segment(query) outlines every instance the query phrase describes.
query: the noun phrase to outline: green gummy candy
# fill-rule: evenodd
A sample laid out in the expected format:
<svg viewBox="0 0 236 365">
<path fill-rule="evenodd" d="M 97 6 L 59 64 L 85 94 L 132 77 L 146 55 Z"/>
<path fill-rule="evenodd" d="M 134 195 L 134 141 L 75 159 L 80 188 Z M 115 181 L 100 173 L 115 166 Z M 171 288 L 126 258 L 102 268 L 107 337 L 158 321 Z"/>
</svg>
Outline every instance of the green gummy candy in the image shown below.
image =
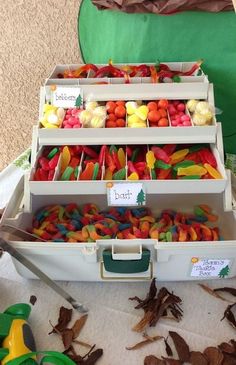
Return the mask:
<svg viewBox="0 0 236 365">
<path fill-rule="evenodd" d="M 166 238 L 167 242 L 172 242 L 172 236 L 171 232 L 168 231 L 166 234 Z"/>
<path fill-rule="evenodd" d="M 185 175 L 187 176 L 183 176 L 179 179 L 188 180 L 196 180 L 201 179 L 201 176 L 199 175 L 187 175 L 189 176 Z"/>
<path fill-rule="evenodd" d="M 205 212 L 198 206 L 197 206 L 195 207 L 194 208 L 194 214 L 198 216 L 205 216 Z"/>
<path fill-rule="evenodd" d="M 156 173 L 154 169 L 151 169 L 151 174 L 152 180 L 156 180 L 157 178 Z"/>
<path fill-rule="evenodd" d="M 196 144 L 198 145 L 193 145 L 189 147 L 188 146 L 189 152 L 189 153 L 196 152 L 197 152 L 203 148 L 207 147 L 206 146 L 202 144 Z"/>
<path fill-rule="evenodd" d="M 157 160 L 155 163 L 155 168 L 157 168 L 166 169 L 164 170 L 171 168 L 171 165 L 164 162 L 160 160 Z"/>
<path fill-rule="evenodd" d="M 65 209 L 61 206 L 60 206 L 58 215 L 58 219 L 61 220 L 62 220 L 64 213 Z"/>
<path fill-rule="evenodd" d="M 67 166 L 61 177 L 61 180 L 66 181 L 70 180 L 70 177 L 74 170 L 72 167 L 68 166 Z"/>
<path fill-rule="evenodd" d="M 181 82 L 181 78 L 177 75 L 176 75 L 174 76 L 173 76 L 172 80 L 177 83 Z"/>
<path fill-rule="evenodd" d="M 163 233 L 160 233 L 159 237 L 161 240 L 166 238 L 166 233 L 162 232 Z"/>
<path fill-rule="evenodd" d="M 177 173 L 178 169 L 179 168 L 183 168 L 191 166 L 197 164 L 193 161 L 191 160 L 187 160 L 180 162 L 176 164 L 173 168 Z"/>
<path fill-rule="evenodd" d="M 77 179 L 78 175 L 79 168 L 77 165 L 74 171 L 75 178 Z"/>
<path fill-rule="evenodd" d="M 115 145 L 111 145 L 109 151 L 109 152 L 111 155 L 113 150 L 114 151 L 117 153 L 117 151 L 118 151 L 116 146 Z"/>
<path fill-rule="evenodd" d="M 50 159 L 51 159 L 55 156 L 58 151 L 58 148 L 56 147 L 54 148 L 50 151 L 50 152 L 47 157 Z"/>
<path fill-rule="evenodd" d="M 135 162 L 140 149 L 138 148 L 136 148 L 133 152 L 131 157 L 131 161 L 134 162 Z"/>
<path fill-rule="evenodd" d="M 96 180 L 98 175 L 99 169 L 99 163 L 95 163 L 94 166 L 93 175 L 92 176 L 92 180 Z"/>
<path fill-rule="evenodd" d="M 127 169 L 123 168 L 119 170 L 113 175 L 112 179 L 115 180 L 124 180 L 126 176 L 126 170 Z"/>
</svg>

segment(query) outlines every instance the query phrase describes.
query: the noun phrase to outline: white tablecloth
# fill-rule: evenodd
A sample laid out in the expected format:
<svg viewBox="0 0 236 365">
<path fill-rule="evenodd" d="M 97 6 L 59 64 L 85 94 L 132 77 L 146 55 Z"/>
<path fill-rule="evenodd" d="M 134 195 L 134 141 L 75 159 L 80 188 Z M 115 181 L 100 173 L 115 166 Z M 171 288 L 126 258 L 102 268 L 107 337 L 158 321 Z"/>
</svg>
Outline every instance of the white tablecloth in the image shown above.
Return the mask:
<svg viewBox="0 0 236 365">
<path fill-rule="evenodd" d="M 141 318 L 143 311 L 134 309 L 134 302 L 129 301 L 128 298 L 137 295 L 144 299 L 149 288 L 149 282 L 131 283 L 122 283 L 62 282 L 61 285 L 77 299 L 89 307 L 89 313 L 88 320 L 80 336 L 80 340 L 94 344 L 104 349 L 104 355 L 96 364 L 101 365 L 142 365 L 145 355 L 152 354 L 159 356 L 166 356 L 163 341 L 156 342 L 138 350 L 129 351 L 124 348 L 142 340 L 141 334 L 135 333 L 131 329 Z M 182 309 L 184 313 L 183 318 L 179 323 L 169 320 L 161 319 L 155 327 L 148 330 L 148 334 L 153 335 L 157 334 L 166 336 L 170 330 L 178 332 L 189 344 L 191 350 L 202 350 L 209 346 L 213 346 L 236 337 L 236 331 L 228 324 L 226 320 L 220 321 L 228 304 L 209 295 L 198 286 L 196 282 L 157 282 L 157 288 L 165 286 L 183 299 Z M 37 302 L 32 308 L 30 323 L 35 337 L 38 350 L 53 350 L 62 351 L 63 347 L 60 338 L 56 335 L 48 335 L 50 328 L 49 320 L 56 324 L 59 309 L 61 305 L 69 307 L 67 303 L 43 283 L 37 280 L 27 280 L 22 278 L 17 274 L 9 256 L 5 253 L 0 260 L 0 312 L 8 306 L 17 302 L 28 302 L 31 295 L 37 295 Z M 205 282 L 212 287 L 236 286 L 236 278 L 224 280 L 217 280 Z M 79 314 L 74 310 L 73 319 L 79 318 Z M 76 347 L 79 353 L 86 350 Z"/>
</svg>

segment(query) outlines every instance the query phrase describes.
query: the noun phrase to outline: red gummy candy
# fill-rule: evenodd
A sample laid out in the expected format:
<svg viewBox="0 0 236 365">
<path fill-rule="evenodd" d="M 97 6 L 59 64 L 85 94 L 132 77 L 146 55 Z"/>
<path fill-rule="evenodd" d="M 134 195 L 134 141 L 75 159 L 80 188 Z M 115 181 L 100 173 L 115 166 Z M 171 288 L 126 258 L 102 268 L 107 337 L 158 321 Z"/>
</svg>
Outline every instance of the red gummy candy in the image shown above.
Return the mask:
<svg viewBox="0 0 236 365">
<path fill-rule="evenodd" d="M 50 169 L 50 170 L 55 169 L 58 163 L 59 158 L 59 154 L 56 154 L 49 162 L 48 164 Z"/>
</svg>

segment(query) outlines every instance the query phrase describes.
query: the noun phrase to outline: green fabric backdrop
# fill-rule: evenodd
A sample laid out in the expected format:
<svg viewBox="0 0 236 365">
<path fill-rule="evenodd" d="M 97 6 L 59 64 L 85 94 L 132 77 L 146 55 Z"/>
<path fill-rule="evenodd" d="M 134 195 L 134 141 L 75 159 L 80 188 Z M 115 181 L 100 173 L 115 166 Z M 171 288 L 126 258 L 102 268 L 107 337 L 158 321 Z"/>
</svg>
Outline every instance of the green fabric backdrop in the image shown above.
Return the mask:
<svg viewBox="0 0 236 365">
<path fill-rule="evenodd" d="M 222 122 L 223 128 L 225 151 L 231 153 L 236 153 L 236 34 L 236 14 L 232 12 L 213 13 L 201 12 L 185 12 L 167 16 L 151 14 L 129 14 L 107 10 L 99 12 L 90 0 L 83 0 L 80 9 L 78 20 L 78 30 L 81 52 L 85 63 L 106 63 L 111 59 L 116 63 L 131 62 L 180 61 L 193 61 L 204 58 L 203 70 L 209 77 L 210 81 L 214 83 L 215 97 L 215 105 L 224 112 L 216 118 Z"/>
</svg>

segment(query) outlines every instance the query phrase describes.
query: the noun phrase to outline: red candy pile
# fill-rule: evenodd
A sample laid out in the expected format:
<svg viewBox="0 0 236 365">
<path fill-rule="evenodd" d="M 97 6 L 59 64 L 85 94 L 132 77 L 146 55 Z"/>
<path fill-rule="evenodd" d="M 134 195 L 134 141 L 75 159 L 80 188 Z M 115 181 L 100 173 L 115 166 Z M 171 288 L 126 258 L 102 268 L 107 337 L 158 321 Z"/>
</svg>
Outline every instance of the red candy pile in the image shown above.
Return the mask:
<svg viewBox="0 0 236 365">
<path fill-rule="evenodd" d="M 190 115 L 186 114 L 186 106 L 183 102 L 176 100 L 174 101 L 169 102 L 168 109 L 168 111 L 171 123 L 171 126 L 175 127 L 184 126 L 184 127 L 188 126 L 192 126 Z"/>
<path fill-rule="evenodd" d="M 125 102 L 123 101 L 108 101 L 106 104 L 107 117 L 106 122 L 106 128 L 110 128 L 125 127 L 126 123 L 125 118 L 126 120 L 126 113 Z"/>
</svg>

